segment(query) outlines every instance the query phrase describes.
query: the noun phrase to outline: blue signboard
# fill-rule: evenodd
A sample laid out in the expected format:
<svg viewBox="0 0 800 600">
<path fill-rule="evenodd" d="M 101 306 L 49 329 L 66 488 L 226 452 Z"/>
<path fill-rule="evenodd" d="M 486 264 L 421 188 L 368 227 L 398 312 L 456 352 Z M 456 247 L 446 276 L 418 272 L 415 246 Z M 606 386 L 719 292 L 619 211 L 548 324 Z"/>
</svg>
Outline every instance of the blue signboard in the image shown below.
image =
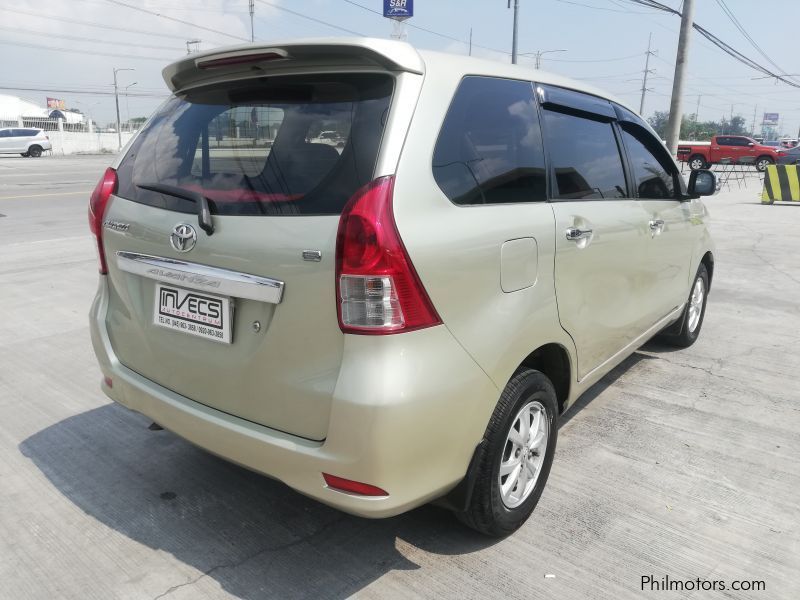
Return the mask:
<svg viewBox="0 0 800 600">
<path fill-rule="evenodd" d="M 384 8 L 383 13 L 384 17 L 395 19 L 406 19 L 413 16 L 413 0 L 384 0 L 383 4 Z"/>
</svg>

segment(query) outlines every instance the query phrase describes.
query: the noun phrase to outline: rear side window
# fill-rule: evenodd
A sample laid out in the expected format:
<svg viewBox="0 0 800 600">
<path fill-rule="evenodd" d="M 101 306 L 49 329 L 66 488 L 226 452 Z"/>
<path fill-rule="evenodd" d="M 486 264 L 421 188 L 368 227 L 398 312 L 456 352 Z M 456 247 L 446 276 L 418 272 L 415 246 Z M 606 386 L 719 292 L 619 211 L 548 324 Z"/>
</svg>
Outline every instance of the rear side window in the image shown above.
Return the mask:
<svg viewBox="0 0 800 600">
<path fill-rule="evenodd" d="M 207 197 L 213 215 L 268 215 L 339 214 L 355 191 L 372 179 L 393 88 L 393 78 L 384 74 L 338 74 L 332 75 L 271 77 L 197 90 L 170 100 L 154 117 L 130 149 L 118 168 L 120 196 L 140 203 L 181 212 L 196 212 L 193 202 L 143 189 L 137 185 L 164 184 L 200 193 Z"/>
<path fill-rule="evenodd" d="M 544 114 L 546 143 L 548 147 L 555 178 L 553 189 L 554 198 L 567 199 L 612 199 L 625 198 L 627 194 L 621 156 L 612 125 L 608 122 L 545 109 Z"/>
<path fill-rule="evenodd" d="M 546 200 L 546 175 L 540 127 L 531 82 L 481 77 L 466 77 L 460 84 L 446 116 L 435 147 L 432 166 L 434 178 L 441 189 L 453 203 L 461 205 L 512 203 L 542 201 Z"/>
</svg>

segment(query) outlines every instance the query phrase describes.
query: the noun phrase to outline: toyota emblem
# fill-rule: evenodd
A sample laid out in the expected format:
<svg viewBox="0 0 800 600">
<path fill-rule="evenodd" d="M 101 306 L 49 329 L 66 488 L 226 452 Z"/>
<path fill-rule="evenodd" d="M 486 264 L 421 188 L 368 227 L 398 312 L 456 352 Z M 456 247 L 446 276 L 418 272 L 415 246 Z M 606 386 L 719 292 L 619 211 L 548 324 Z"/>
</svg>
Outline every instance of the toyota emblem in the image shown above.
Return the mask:
<svg viewBox="0 0 800 600">
<path fill-rule="evenodd" d="M 195 229 L 191 225 L 184 223 L 180 223 L 174 227 L 170 237 L 170 244 L 176 251 L 184 253 L 192 250 L 196 243 L 197 237 Z"/>
</svg>

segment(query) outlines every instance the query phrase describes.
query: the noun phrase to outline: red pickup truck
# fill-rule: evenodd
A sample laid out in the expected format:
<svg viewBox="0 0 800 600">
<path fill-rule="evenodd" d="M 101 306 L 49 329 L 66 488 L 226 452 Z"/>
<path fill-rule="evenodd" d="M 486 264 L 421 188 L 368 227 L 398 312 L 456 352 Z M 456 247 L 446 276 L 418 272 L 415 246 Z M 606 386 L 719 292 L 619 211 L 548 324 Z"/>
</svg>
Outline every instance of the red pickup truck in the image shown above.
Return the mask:
<svg viewBox="0 0 800 600">
<path fill-rule="evenodd" d="M 759 171 L 764 171 L 768 164 L 774 164 L 782 154 L 781 150 L 775 147 L 761 145 L 751 138 L 743 136 L 714 136 L 710 143 L 682 144 L 678 146 L 677 153 L 679 160 L 687 162 L 692 170 L 704 169 L 715 163 L 719 163 L 728 158 L 734 163 L 741 163 L 754 164 Z M 745 162 L 740 160 L 746 158 Z"/>
</svg>

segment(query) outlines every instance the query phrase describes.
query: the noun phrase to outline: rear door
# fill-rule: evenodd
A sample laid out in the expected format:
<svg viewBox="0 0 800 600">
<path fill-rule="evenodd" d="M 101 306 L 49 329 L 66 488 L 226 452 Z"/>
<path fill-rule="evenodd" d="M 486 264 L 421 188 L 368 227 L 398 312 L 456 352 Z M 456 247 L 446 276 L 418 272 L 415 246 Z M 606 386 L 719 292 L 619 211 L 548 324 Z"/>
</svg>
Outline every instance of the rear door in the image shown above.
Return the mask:
<svg viewBox="0 0 800 600">
<path fill-rule="evenodd" d="M 105 249 L 109 266 L 110 296 L 106 328 L 121 364 L 162 386 L 208 406 L 289 433 L 318 440 L 326 436 L 331 396 L 338 374 L 343 342 L 335 311 L 334 256 L 339 215 L 351 195 L 372 179 L 395 79 L 384 73 L 273 76 L 197 89 L 171 99 L 140 134 L 118 167 L 119 187 L 105 216 Z M 198 215 L 198 194 L 208 201 L 213 232 L 202 229 Z M 336 131 L 344 147 L 312 142 L 323 131 Z"/>
<path fill-rule="evenodd" d="M 543 115 L 545 142 L 550 158 L 556 244 L 555 277 L 559 315 L 563 328 L 573 337 L 578 353 L 578 375 L 581 380 L 632 341 L 648 327 L 647 299 L 649 282 L 645 268 L 648 217 L 640 202 L 629 196 L 615 124 L 615 114 L 609 102 L 600 98 L 562 89 L 541 86 L 545 99 Z"/>
</svg>

